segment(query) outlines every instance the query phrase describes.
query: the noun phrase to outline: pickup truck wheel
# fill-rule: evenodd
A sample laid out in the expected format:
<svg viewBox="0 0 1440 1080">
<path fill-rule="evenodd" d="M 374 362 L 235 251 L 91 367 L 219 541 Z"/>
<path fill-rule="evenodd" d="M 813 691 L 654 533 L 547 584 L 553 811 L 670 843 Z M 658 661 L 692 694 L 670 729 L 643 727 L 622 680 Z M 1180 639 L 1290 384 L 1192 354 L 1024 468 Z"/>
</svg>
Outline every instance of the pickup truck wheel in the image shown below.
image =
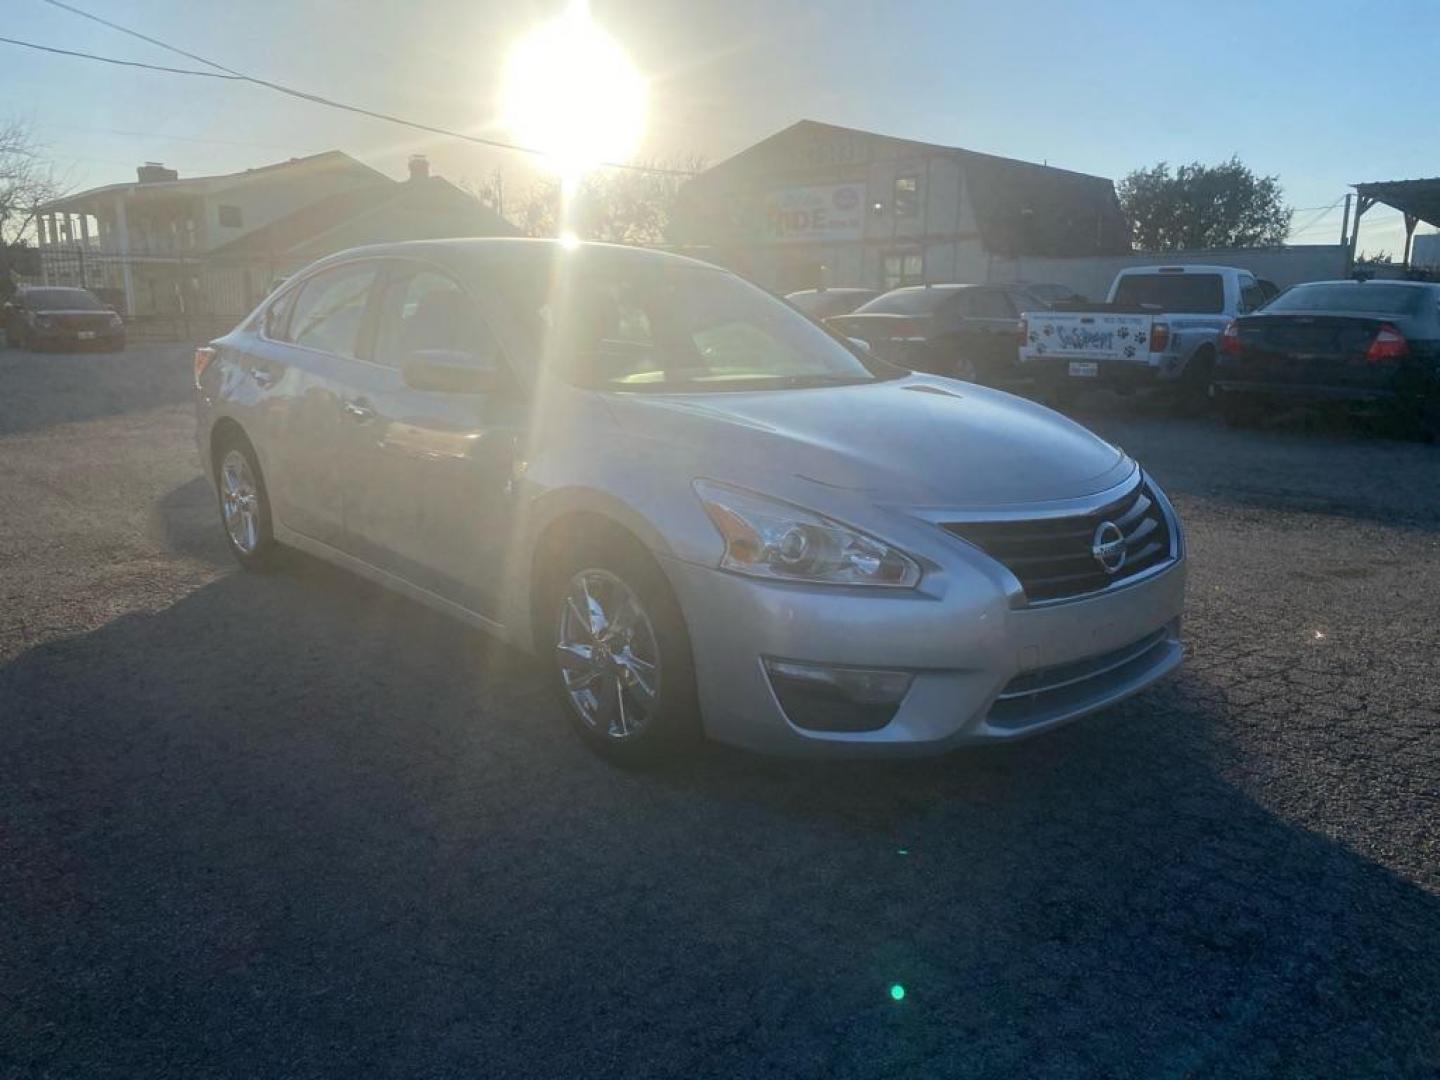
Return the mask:
<svg viewBox="0 0 1440 1080">
<path fill-rule="evenodd" d="M 1190 358 L 1175 386 L 1176 393 L 1175 408 L 1177 415 L 1188 416 L 1197 415 L 1205 411 L 1209 404 L 1209 389 L 1214 370 L 1215 358 L 1213 351 L 1206 346 Z"/>
</svg>

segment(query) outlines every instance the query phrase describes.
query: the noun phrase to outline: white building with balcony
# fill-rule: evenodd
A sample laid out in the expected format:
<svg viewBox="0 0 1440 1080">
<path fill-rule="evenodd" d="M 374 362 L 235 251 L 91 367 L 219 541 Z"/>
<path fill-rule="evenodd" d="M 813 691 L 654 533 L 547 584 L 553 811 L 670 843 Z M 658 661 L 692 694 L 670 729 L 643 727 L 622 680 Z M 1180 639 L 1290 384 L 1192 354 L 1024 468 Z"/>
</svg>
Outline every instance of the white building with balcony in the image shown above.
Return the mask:
<svg viewBox="0 0 1440 1080">
<path fill-rule="evenodd" d="M 321 200 L 360 189 L 394 187 L 396 182 L 340 151 L 331 151 L 231 174 L 180 179 L 175 171 L 151 162 L 138 168 L 136 181 L 97 187 L 37 207 L 41 278 L 48 284 L 80 285 L 100 292 L 128 317 L 176 315 L 199 305 L 208 254 Z"/>
</svg>

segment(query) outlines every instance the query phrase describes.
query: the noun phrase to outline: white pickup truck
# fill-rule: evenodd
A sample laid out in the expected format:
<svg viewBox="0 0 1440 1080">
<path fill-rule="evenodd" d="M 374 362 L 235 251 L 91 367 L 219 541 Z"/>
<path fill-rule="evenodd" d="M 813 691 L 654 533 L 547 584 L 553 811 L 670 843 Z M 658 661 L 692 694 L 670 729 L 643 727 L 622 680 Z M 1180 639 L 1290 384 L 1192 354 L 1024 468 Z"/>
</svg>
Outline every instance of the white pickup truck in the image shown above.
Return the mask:
<svg viewBox="0 0 1440 1080">
<path fill-rule="evenodd" d="M 1244 269 L 1223 266 L 1185 265 L 1128 268 L 1117 275 L 1104 305 L 1061 304 L 1054 310 L 1026 311 L 1021 318 L 1020 372 L 1061 398 L 1087 385 L 1103 384 L 1122 390 L 1163 382 L 1174 384 L 1188 396 L 1201 400 L 1208 390 L 1220 334 L 1231 319 L 1258 309 L 1279 291 Z"/>
</svg>

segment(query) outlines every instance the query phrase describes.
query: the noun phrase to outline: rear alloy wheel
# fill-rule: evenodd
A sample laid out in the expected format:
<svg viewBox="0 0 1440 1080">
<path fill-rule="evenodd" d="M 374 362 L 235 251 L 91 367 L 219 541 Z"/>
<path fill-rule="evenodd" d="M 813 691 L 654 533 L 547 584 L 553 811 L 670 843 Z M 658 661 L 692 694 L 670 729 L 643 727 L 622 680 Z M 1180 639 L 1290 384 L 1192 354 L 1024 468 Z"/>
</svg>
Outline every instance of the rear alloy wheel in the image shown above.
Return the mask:
<svg viewBox="0 0 1440 1080">
<path fill-rule="evenodd" d="M 216 484 L 219 507 L 227 541 L 232 553 L 244 569 L 260 571 L 272 568 L 277 554 L 267 493 L 253 451 L 241 438 L 231 438 L 217 452 Z"/>
<path fill-rule="evenodd" d="M 553 579 L 548 606 L 553 613 L 551 654 L 557 685 L 577 732 L 590 747 L 618 761 L 637 764 L 652 762 L 698 733 L 693 667 L 685 625 L 667 582 L 651 560 L 619 544 L 585 545 Z"/>
</svg>

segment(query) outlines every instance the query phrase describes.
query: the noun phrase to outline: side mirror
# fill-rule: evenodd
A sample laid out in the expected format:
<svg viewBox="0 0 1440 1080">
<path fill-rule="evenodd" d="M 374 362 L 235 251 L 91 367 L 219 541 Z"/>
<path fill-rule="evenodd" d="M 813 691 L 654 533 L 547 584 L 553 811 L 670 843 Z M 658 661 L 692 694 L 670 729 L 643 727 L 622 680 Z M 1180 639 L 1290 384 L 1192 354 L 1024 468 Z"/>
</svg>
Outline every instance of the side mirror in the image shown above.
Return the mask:
<svg viewBox="0 0 1440 1080">
<path fill-rule="evenodd" d="M 864 339 L 851 336 L 846 339 L 853 347 L 868 355 L 873 354 L 873 349 L 869 342 Z"/>
<path fill-rule="evenodd" d="M 406 357 L 402 366 L 402 378 L 411 389 L 452 393 L 493 393 L 507 383 L 506 375 L 494 358 L 456 350 L 432 349 L 413 352 Z"/>
</svg>

